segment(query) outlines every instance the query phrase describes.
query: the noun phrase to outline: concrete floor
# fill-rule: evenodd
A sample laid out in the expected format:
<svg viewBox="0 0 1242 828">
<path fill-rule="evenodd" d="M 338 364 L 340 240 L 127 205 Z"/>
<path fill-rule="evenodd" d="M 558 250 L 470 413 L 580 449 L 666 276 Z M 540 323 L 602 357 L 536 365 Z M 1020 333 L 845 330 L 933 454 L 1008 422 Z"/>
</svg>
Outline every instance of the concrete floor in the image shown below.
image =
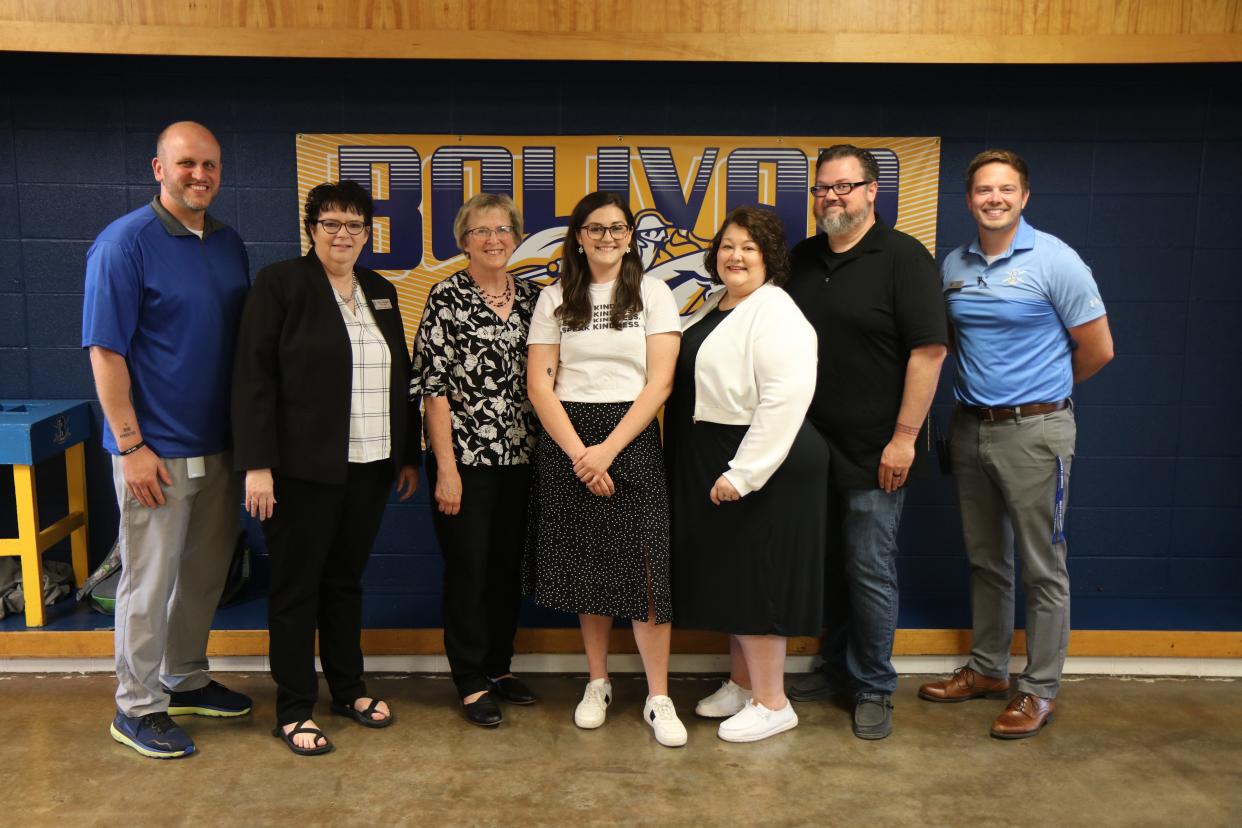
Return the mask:
<svg viewBox="0 0 1242 828">
<path fill-rule="evenodd" d="M 605 727 L 591 733 L 574 728 L 571 717 L 583 683 L 580 677 L 533 675 L 528 682 L 544 698 L 531 708 L 505 707 L 505 724 L 491 731 L 469 726 L 459 717 L 450 683 L 441 677 L 376 676 L 370 690 L 392 702 L 399 719 L 389 730 L 370 731 L 324 711 L 319 720 L 338 747 L 332 755 L 297 758 L 271 735 L 274 690 L 265 674 L 222 674 L 226 684 L 256 697 L 255 714 L 237 721 L 181 718 L 200 754 L 177 762 L 145 759 L 110 739 L 112 676 L 0 674 L 0 823 L 6 826 L 81 825 L 498 825 L 799 825 L 1242 826 L 1242 684 L 1234 680 L 1085 678 L 1066 682 L 1057 720 L 1035 739 L 1004 743 L 986 735 L 1003 702 L 934 705 L 915 698 L 921 677 L 904 676 L 895 699 L 895 732 L 887 741 L 863 742 L 849 734 L 849 713 L 826 702 L 798 705 L 800 727 L 765 742 L 739 746 L 717 740 L 713 723 L 693 717 L 693 701 L 715 688 L 717 679 L 675 678 L 671 693 L 691 733 L 688 747 L 674 750 L 658 746 L 640 717 L 645 684 L 633 676 L 614 676 L 614 701 Z"/>
</svg>

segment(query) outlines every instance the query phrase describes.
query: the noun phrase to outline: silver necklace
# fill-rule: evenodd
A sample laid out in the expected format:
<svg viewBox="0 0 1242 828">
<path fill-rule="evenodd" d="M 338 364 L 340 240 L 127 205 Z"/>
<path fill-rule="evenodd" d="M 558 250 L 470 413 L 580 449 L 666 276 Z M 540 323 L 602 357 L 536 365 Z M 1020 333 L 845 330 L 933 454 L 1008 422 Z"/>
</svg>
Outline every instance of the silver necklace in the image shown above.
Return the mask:
<svg viewBox="0 0 1242 828">
<path fill-rule="evenodd" d="M 336 291 L 340 301 L 348 307 L 352 303 L 355 309 L 357 306 L 357 296 L 359 289 L 359 284 L 356 276 L 356 272 L 351 272 L 351 278 L 352 282 L 350 294 L 347 297 L 340 294 L 339 291 Z"/>
</svg>

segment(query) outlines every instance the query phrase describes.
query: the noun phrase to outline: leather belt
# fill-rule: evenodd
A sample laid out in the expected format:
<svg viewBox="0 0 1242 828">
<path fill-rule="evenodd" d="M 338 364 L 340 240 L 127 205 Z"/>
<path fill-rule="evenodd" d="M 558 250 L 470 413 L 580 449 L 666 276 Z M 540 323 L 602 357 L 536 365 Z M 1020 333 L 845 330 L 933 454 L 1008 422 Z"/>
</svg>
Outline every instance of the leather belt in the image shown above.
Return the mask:
<svg viewBox="0 0 1242 828">
<path fill-rule="evenodd" d="M 971 406 L 959 403 L 961 409 L 985 421 L 1003 421 L 1016 419 L 1027 416 L 1035 416 L 1047 414 L 1066 409 L 1070 404 L 1069 398 L 1058 402 L 1048 403 L 1028 403 L 1006 407 L 983 407 Z"/>
</svg>

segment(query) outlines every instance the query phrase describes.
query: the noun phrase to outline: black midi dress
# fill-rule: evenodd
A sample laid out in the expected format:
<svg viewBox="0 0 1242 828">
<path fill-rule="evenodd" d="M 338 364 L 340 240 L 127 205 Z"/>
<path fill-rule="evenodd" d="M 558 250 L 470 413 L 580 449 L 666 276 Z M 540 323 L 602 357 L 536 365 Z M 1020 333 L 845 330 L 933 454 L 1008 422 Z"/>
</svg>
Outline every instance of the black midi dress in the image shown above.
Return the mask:
<svg viewBox="0 0 1242 828">
<path fill-rule="evenodd" d="M 731 311 L 714 311 L 684 331 L 676 369 L 674 389 L 665 409 L 665 451 L 670 483 L 673 605 L 677 626 L 746 635 L 818 636 L 821 632 L 829 454 L 826 442 L 805 418 L 785 461 L 761 489 L 717 506 L 710 501 L 710 490 L 736 453 L 749 426 L 693 421 L 695 398 L 695 364 L 699 351 Z"/>
</svg>

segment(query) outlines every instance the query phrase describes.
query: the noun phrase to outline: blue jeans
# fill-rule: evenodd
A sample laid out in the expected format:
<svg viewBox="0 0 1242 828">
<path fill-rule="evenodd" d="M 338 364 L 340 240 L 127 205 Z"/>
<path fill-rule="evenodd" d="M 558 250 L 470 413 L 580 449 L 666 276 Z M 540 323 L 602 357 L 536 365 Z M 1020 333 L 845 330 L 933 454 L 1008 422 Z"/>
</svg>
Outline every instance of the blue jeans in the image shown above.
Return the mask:
<svg viewBox="0 0 1242 828">
<path fill-rule="evenodd" d="M 898 677 L 890 661 L 898 614 L 897 537 L 905 493 L 904 487 L 889 495 L 880 489 L 840 489 L 830 486 L 828 509 L 830 530 L 825 570 L 825 624 L 827 628 L 822 645 L 823 671 L 837 682 L 848 682 L 857 694 L 893 694 Z"/>
</svg>

